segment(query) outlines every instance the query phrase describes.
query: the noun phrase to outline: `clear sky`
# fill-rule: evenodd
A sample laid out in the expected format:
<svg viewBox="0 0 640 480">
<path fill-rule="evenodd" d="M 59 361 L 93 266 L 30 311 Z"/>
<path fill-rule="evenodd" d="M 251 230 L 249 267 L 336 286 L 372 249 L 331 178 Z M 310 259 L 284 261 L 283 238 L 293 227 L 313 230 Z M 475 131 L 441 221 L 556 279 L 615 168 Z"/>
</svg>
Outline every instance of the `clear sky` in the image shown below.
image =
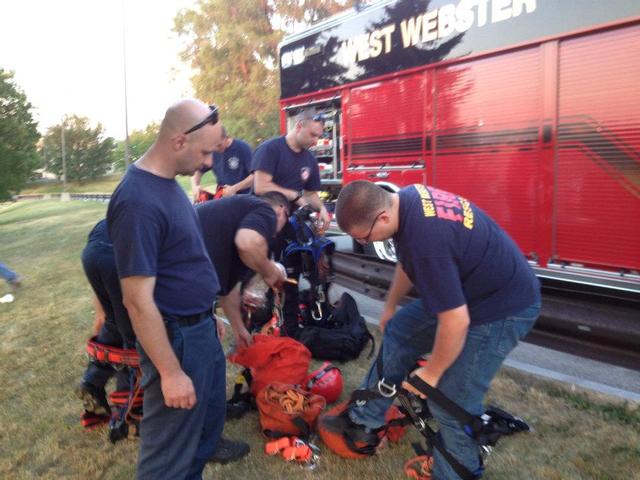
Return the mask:
<svg viewBox="0 0 640 480">
<path fill-rule="evenodd" d="M 0 67 L 15 72 L 14 80 L 23 90 L 34 107 L 33 113 L 43 134 L 49 126 L 59 123 L 65 114 L 77 114 L 103 124 L 108 135 L 122 140 L 125 133 L 123 58 L 123 0 L 0 0 Z M 169 103 L 182 97 L 192 95 L 188 68 L 178 56 L 186 41 L 172 32 L 173 20 L 178 10 L 193 6 L 193 0 L 124 0 L 129 131 L 143 128 L 152 121 L 160 121 Z"/>
</svg>

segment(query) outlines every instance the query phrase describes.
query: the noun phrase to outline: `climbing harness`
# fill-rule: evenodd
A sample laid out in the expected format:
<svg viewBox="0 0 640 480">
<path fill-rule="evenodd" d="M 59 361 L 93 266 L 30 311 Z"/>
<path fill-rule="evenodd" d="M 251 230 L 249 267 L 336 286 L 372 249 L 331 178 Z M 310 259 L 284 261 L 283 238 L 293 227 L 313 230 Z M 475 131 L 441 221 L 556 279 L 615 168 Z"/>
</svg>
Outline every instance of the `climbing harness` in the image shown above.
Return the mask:
<svg viewBox="0 0 640 480">
<path fill-rule="evenodd" d="M 109 440 L 114 443 L 128 436 L 130 423 L 136 427 L 136 436 L 139 435 L 139 423 L 142 417 L 143 391 L 141 387 L 141 381 L 142 375 L 139 355 L 135 349 L 124 349 L 98 343 L 95 337 L 87 342 L 86 351 L 91 361 L 108 365 L 119 371 L 125 368 L 129 370 L 130 389 L 112 392 L 109 396 L 110 403 L 116 408 L 112 409 L 112 415 L 109 421 Z M 94 428 L 100 424 L 105 423 L 105 419 L 95 418 L 101 416 L 89 415 L 85 412 L 82 416 L 81 423 L 86 428 Z"/>
</svg>

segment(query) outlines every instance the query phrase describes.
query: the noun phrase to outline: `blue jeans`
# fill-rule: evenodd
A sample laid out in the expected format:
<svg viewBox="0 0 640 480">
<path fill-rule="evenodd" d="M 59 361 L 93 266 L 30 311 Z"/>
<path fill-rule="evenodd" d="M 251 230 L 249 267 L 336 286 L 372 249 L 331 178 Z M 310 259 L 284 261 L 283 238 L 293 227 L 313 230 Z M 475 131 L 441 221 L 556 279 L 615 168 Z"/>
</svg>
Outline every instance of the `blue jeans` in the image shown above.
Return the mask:
<svg viewBox="0 0 640 480">
<path fill-rule="evenodd" d="M 165 320 L 170 342 L 184 372 L 192 379 L 198 401 L 192 409 L 169 408 L 165 404 L 161 389 L 159 373 L 139 344 L 138 349 L 141 355 L 141 366 L 143 374 L 144 399 L 137 478 L 152 480 L 198 480 L 202 478 L 202 473 L 222 433 L 226 410 L 226 387 L 225 358 L 218 338 L 214 319 L 210 317 L 192 326 L 180 326 L 175 321 Z"/>
<path fill-rule="evenodd" d="M 105 312 L 105 322 L 96 339 L 99 343 L 119 348 L 135 348 L 135 337 L 127 311 L 123 304 L 122 295 L 114 257 L 113 247 L 109 244 L 94 240 L 89 242 L 82 252 L 82 262 L 85 274 L 94 292 Z M 116 373 L 118 391 L 129 389 L 130 379 L 130 373 L 127 368 L 116 372 L 110 365 L 90 362 L 83 377 L 83 382 L 89 383 L 99 388 L 104 388 L 109 379 Z"/>
<path fill-rule="evenodd" d="M 18 274 L 10 269 L 7 265 L 1 262 L 0 263 L 0 277 L 6 280 L 6 281 L 10 283 L 14 281 L 18 278 Z"/>
<path fill-rule="evenodd" d="M 489 323 L 471 326 L 468 331 L 464 347 L 456 361 L 449 367 L 440 380 L 438 388 L 443 394 L 473 415 L 481 415 L 484 411 L 483 400 L 492 380 L 500 368 L 506 356 L 531 329 L 539 314 L 540 304 L 534 304 L 515 315 Z M 437 326 L 437 318 L 428 314 L 419 299 L 399 309 L 386 326 L 383 338 L 383 370 L 386 383 L 400 385 L 411 371 L 420 356 L 432 350 Z M 441 438 L 448 451 L 472 472 L 479 468 L 477 443 L 463 431 L 456 419 L 429 400 L 428 405 L 438 425 Z M 349 413 L 353 422 L 372 428 L 378 428 L 384 424 L 385 414 L 393 399 L 382 398 L 367 402 L 362 407 L 352 406 Z M 438 480 L 459 478 L 447 462 L 436 450 L 434 456 L 433 480 Z M 377 369 L 374 361 L 360 388 L 376 390 L 378 380 Z"/>
</svg>

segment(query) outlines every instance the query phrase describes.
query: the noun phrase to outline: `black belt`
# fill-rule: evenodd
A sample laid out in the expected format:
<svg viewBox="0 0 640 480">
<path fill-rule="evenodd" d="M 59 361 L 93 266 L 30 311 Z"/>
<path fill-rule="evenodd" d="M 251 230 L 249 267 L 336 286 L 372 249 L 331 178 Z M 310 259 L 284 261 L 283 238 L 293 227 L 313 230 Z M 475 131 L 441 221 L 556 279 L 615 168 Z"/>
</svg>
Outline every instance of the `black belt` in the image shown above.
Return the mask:
<svg viewBox="0 0 640 480">
<path fill-rule="evenodd" d="M 175 316 L 170 319 L 177 322 L 181 326 L 192 326 L 197 324 L 201 321 L 205 319 L 210 318 L 212 314 L 211 309 L 203 312 L 195 314 L 184 316 Z"/>
</svg>

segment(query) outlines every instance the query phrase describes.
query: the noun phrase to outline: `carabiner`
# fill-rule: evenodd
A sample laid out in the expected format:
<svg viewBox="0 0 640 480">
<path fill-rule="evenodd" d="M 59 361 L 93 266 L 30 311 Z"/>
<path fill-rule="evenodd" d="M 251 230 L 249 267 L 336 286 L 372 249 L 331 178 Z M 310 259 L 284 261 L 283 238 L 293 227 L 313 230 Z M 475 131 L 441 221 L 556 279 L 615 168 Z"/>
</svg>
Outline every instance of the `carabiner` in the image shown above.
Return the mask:
<svg viewBox="0 0 640 480">
<path fill-rule="evenodd" d="M 395 384 L 389 385 L 385 383 L 384 378 L 378 381 L 377 387 L 379 392 L 383 397 L 390 398 L 395 397 L 397 393 L 397 389 Z"/>
</svg>

